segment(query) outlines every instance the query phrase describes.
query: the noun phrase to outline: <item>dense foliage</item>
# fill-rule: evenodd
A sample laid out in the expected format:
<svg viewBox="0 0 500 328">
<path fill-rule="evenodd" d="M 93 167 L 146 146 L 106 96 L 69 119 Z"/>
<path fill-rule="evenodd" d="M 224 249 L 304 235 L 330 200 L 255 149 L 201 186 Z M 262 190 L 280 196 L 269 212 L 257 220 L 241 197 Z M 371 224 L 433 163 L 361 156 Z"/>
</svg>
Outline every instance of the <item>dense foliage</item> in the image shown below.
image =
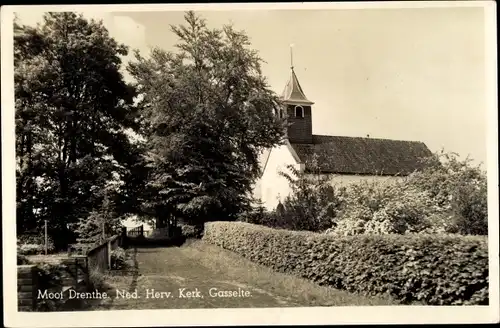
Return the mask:
<svg viewBox="0 0 500 328">
<path fill-rule="evenodd" d="M 198 239 L 202 237 L 203 233 L 203 228 L 205 228 L 201 225 L 194 225 L 182 224 L 180 227 L 182 236 L 186 238 L 194 238 Z"/>
<path fill-rule="evenodd" d="M 387 294 L 404 304 L 418 303 L 432 305 L 475 304 L 489 304 L 488 283 L 488 261 L 487 238 L 475 236 L 411 234 L 359 235 L 343 237 L 317 233 L 280 230 L 239 222 L 210 222 L 205 225 L 204 241 L 208 242 L 235 252 L 255 262 L 272 268 L 278 271 L 289 273 L 309 279 L 317 283 L 368 295 Z"/>
<path fill-rule="evenodd" d="M 46 290 L 49 292 L 60 289 L 63 283 L 63 273 L 66 269 L 65 265 L 60 264 L 38 263 L 36 272 L 37 278 L 37 289 L 42 293 Z M 36 311 L 48 312 L 60 310 L 65 301 L 64 299 L 56 299 L 43 298 L 37 299 L 36 306 Z"/>
<path fill-rule="evenodd" d="M 17 265 L 23 265 L 30 264 L 30 262 L 26 256 L 21 254 L 18 251 L 17 256 Z"/>
<path fill-rule="evenodd" d="M 45 236 L 42 234 L 24 234 L 17 236 L 17 253 L 23 255 L 34 255 L 45 254 Z M 53 239 L 49 237 L 47 239 L 47 253 L 49 254 L 53 253 L 55 249 Z"/>
<path fill-rule="evenodd" d="M 279 172 L 288 182 L 291 188 L 291 194 L 286 197 L 283 203 L 281 209 L 277 210 L 274 216 L 280 225 L 287 229 L 296 230 L 323 231 L 329 228 L 333 225 L 340 209 L 342 190 L 334 186 L 330 182 L 330 177 L 326 175 L 321 175 L 317 162 L 317 158 L 313 158 L 312 162 L 307 164 L 311 169 L 313 174 L 301 171 L 291 165 L 287 165 L 287 170 Z"/>
<path fill-rule="evenodd" d="M 248 208 L 251 200 L 252 184 L 259 174 L 258 156 L 261 149 L 277 144 L 283 136 L 283 123 L 273 114 L 279 105 L 277 96 L 269 89 L 261 70 L 261 60 L 256 52 L 250 49 L 248 36 L 226 25 L 221 29 L 208 29 L 204 20 L 189 12 L 185 15 L 186 25 L 172 26 L 172 30 L 179 40 L 176 53 L 155 48 L 147 59 L 137 53 L 136 62 L 130 64 L 129 71 L 137 82 L 136 86 L 141 98 L 140 106 L 146 147 L 145 165 L 149 168 L 147 187 L 143 194 L 144 203 L 152 215 L 159 217 L 174 214 L 191 223 L 201 222 L 217 218 L 234 219 L 236 214 Z"/>
<path fill-rule="evenodd" d="M 120 247 L 115 248 L 111 253 L 111 269 L 118 270 L 123 269 L 125 266 L 126 257 L 126 253 L 124 249 Z"/>
<path fill-rule="evenodd" d="M 486 172 L 482 170 L 481 165 L 474 165 L 471 158 L 467 158 L 461 161 L 456 153 L 448 153 L 441 151 L 428 160 L 427 167 L 425 170 L 412 174 L 407 181 L 407 183 L 415 186 L 424 192 L 427 192 L 430 196 L 437 204 L 437 206 L 447 212 L 451 220 L 447 222 L 449 231 L 462 234 L 481 235 L 488 235 L 487 178 Z"/>
<path fill-rule="evenodd" d="M 363 181 L 346 188 L 341 211 L 334 228 L 330 230 L 334 233 L 344 235 L 369 234 L 384 234 L 395 233 L 399 234 L 410 233 L 430 233 L 445 232 L 447 227 L 443 221 L 443 211 L 428 193 L 420 190 L 414 186 L 405 182 L 391 181 L 382 182 Z"/>
<path fill-rule="evenodd" d="M 104 198 L 101 207 L 91 212 L 89 216 L 80 218 L 77 223 L 73 226 L 79 237 L 77 241 L 82 244 L 98 244 L 104 241 L 108 236 L 120 233 L 121 227 L 121 219 L 115 211 L 115 207 L 107 192 L 107 189 L 104 190 Z"/>
<path fill-rule="evenodd" d="M 280 205 L 281 209 L 270 213 L 258 208 L 241 220 L 247 222 L 294 230 L 325 231 L 339 235 L 409 233 L 451 233 L 479 235 L 487 235 L 487 197 L 486 174 L 479 166 L 474 166 L 469 159 L 460 160 L 456 154 L 440 152 L 425 160 L 426 164 L 424 169 L 413 173 L 407 177 L 398 179 L 361 180 L 344 186 L 333 184 L 328 176 L 313 171 L 307 174 L 290 166 L 281 174 L 289 181 L 291 192 Z"/>
<path fill-rule="evenodd" d="M 43 23 L 35 27 L 23 26 L 16 23 L 14 41 L 17 183 L 17 233 L 41 227 L 46 219 L 56 248 L 61 248 L 76 238 L 67 225 L 85 218 L 102 204 L 103 195 L 97 191 L 105 188 L 111 182 L 126 181 L 125 185 L 130 188 L 131 170 L 138 161 L 138 152 L 127 136 L 126 130 L 136 129 L 135 111 L 133 104 L 134 90 L 124 82 L 120 72 L 121 56 L 127 53 L 126 47 L 115 41 L 101 23 L 84 19 L 81 15 L 69 12 L 46 13 Z M 127 194 L 116 183 L 111 197 L 126 205 Z"/>
</svg>

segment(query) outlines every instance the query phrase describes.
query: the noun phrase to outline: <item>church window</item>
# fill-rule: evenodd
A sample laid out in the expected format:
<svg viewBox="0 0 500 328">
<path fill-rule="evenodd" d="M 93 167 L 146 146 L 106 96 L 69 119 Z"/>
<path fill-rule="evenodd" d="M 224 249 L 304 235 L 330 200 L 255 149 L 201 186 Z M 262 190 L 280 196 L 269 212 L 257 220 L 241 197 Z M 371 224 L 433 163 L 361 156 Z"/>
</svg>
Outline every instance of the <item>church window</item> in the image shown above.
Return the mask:
<svg viewBox="0 0 500 328">
<path fill-rule="evenodd" d="M 295 117 L 298 117 L 303 118 L 304 116 L 304 110 L 302 106 L 295 106 Z"/>
</svg>

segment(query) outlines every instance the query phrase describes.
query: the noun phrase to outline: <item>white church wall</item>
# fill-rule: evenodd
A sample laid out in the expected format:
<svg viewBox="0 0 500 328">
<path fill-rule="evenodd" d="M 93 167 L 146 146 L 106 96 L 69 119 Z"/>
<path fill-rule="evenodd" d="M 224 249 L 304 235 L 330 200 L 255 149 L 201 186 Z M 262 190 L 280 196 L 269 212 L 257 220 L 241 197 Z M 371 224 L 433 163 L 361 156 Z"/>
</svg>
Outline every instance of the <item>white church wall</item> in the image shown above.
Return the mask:
<svg viewBox="0 0 500 328">
<path fill-rule="evenodd" d="M 255 181 L 255 182 L 252 189 L 252 194 L 255 199 L 260 200 L 262 197 L 262 176 Z M 271 150 L 269 149 L 264 149 L 259 155 L 259 165 L 262 171 L 264 169 L 265 163 L 266 163 Z"/>
<path fill-rule="evenodd" d="M 272 149 L 267 162 L 264 173 L 260 181 L 261 193 L 261 199 L 265 208 L 272 210 L 278 205 L 280 199 L 282 200 L 290 193 L 290 189 L 288 181 L 278 173 L 281 171 L 286 172 L 290 171 L 286 167 L 291 164 L 295 166 L 295 168 L 300 169 L 300 164 L 296 161 L 287 145 L 283 145 Z"/>
<path fill-rule="evenodd" d="M 259 178 L 254 184 L 252 189 L 253 193 L 253 197 L 256 199 L 262 199 L 262 178 Z"/>
<path fill-rule="evenodd" d="M 292 164 L 295 168 L 300 169 L 301 165 L 295 158 L 287 144 L 279 147 L 273 148 L 268 158 L 262 177 L 256 182 L 254 190 L 254 196 L 262 201 L 264 207 L 270 210 L 275 209 L 280 199 L 282 202 L 291 191 L 288 181 L 278 173 L 281 171 L 289 172 L 285 166 Z M 399 181 L 405 177 L 391 176 L 369 175 L 352 175 L 328 174 L 332 185 L 341 185 L 346 186 L 364 181 L 375 181 L 385 183 L 389 183 Z"/>
</svg>

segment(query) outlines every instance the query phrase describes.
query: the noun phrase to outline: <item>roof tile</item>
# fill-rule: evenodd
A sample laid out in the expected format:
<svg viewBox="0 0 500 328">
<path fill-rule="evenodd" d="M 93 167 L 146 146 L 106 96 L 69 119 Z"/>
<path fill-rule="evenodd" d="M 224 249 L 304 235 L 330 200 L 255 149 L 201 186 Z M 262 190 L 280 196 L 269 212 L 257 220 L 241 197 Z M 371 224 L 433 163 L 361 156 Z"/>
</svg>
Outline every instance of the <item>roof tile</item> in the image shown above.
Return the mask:
<svg viewBox="0 0 500 328">
<path fill-rule="evenodd" d="M 407 175 L 424 167 L 421 159 L 431 156 L 432 154 L 425 144 L 421 142 L 370 138 L 335 136 L 313 135 L 313 144 L 292 144 L 300 159 L 306 166 L 306 170 L 311 170 L 311 164 L 316 156 L 321 172 L 326 173 L 353 174 L 376 175 Z"/>
</svg>

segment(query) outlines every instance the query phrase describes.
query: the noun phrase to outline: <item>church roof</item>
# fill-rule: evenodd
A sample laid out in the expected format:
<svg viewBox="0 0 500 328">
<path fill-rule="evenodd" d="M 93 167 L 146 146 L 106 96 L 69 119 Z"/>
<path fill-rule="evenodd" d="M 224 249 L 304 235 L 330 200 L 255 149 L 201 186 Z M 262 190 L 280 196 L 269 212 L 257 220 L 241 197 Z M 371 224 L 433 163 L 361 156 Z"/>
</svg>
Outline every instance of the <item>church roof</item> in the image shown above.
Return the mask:
<svg viewBox="0 0 500 328">
<path fill-rule="evenodd" d="M 305 164 L 305 171 L 311 171 L 311 163 L 314 161 L 315 155 L 322 173 L 372 175 L 407 175 L 424 167 L 421 159 L 433 155 L 425 144 L 421 142 L 357 137 L 313 135 L 313 144 L 300 144 L 292 143 L 291 145 L 299 157 L 301 162 Z"/>
<path fill-rule="evenodd" d="M 314 104 L 312 101 L 308 100 L 303 91 L 301 87 L 297 77 L 292 66 L 291 71 L 291 75 L 289 80 L 285 87 L 283 92 L 281 96 L 281 100 L 287 102 L 297 104 L 310 105 Z"/>
</svg>

